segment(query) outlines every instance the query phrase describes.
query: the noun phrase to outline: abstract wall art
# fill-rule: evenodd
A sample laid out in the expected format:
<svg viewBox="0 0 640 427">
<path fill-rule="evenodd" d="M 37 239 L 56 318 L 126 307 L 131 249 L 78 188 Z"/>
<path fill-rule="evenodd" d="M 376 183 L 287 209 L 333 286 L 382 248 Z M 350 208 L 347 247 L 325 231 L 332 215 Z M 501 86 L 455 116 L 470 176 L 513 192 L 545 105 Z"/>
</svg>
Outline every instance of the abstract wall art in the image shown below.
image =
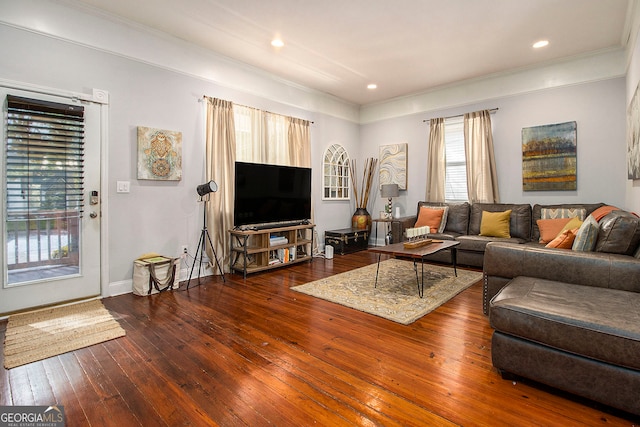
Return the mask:
<svg viewBox="0 0 640 427">
<path fill-rule="evenodd" d="M 398 184 L 400 190 L 407 190 L 407 159 L 408 143 L 395 144 L 380 146 L 379 151 L 379 183 L 380 187 L 384 184 Z"/>
<path fill-rule="evenodd" d="M 182 177 L 182 136 L 181 132 L 138 126 L 137 130 L 138 156 L 137 178 L 145 180 L 156 180 L 179 181 Z"/>
<path fill-rule="evenodd" d="M 577 125 L 575 121 L 562 123 L 531 127 L 522 129 L 522 146 L 523 164 L 522 171 L 524 191 L 568 191 L 577 189 Z"/>
</svg>

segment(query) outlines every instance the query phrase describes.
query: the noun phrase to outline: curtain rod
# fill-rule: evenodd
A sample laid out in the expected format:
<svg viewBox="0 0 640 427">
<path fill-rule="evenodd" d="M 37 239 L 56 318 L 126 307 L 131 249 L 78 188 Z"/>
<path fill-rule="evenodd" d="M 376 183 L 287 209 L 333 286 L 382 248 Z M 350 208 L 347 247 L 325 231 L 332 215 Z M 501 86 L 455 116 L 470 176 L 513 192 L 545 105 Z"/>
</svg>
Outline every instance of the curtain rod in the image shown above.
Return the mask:
<svg viewBox="0 0 640 427">
<path fill-rule="evenodd" d="M 444 117 L 444 119 L 449 119 L 453 118 L 462 117 L 465 115 L 463 114 L 459 114 L 461 115 L 457 115 Z M 493 114 L 499 110 L 499 108 L 494 108 L 488 110 L 490 114 Z M 424 119 L 423 122 L 431 122 L 429 121 L 433 119 Z"/>
<path fill-rule="evenodd" d="M 231 102 L 232 103 L 241 107 L 249 108 L 253 109 L 258 110 L 258 108 L 253 107 L 240 104 Z M 305 120 L 309 122 L 310 124 L 314 124 L 314 121 L 312 121 L 304 119 L 297 118 L 292 116 L 287 116 L 290 117 L 296 119 Z M 197 101 L 201 102 L 206 99 L 211 97 L 205 95 L 204 94 L 202 98 Z M 287 117 L 284 115 L 279 113 L 275 113 L 265 110 L 261 110 L 270 114 L 276 114 Z"/>
</svg>

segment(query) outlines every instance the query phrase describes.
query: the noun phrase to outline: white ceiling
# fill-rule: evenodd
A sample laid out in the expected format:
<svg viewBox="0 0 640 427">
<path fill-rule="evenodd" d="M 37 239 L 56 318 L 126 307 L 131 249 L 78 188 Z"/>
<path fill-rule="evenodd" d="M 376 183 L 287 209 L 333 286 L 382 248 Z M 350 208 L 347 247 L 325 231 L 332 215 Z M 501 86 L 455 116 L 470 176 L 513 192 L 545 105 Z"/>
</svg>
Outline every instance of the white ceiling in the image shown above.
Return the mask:
<svg viewBox="0 0 640 427">
<path fill-rule="evenodd" d="M 78 0 L 77 2 L 174 36 L 286 79 L 359 105 L 365 105 L 427 90 L 459 81 L 527 67 L 552 61 L 626 46 L 630 28 L 630 0 L 271 0 Z M 549 47 L 537 50 L 531 47 L 538 39 L 549 39 Z M 281 37 L 285 44 L 283 48 L 273 48 L 270 43 L 275 36 Z M 368 83 L 377 83 L 377 90 L 366 89 Z"/>
</svg>

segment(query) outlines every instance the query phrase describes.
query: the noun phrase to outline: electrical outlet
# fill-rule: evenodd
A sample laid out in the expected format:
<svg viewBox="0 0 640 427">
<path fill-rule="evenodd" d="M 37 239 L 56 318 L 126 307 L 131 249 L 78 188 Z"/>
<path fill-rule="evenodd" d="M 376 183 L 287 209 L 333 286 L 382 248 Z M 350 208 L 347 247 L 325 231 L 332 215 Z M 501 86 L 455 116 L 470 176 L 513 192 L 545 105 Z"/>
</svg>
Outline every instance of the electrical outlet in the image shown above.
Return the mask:
<svg viewBox="0 0 640 427">
<path fill-rule="evenodd" d="M 182 245 L 181 248 L 181 257 L 184 258 L 188 255 L 188 246 L 186 245 Z"/>
</svg>

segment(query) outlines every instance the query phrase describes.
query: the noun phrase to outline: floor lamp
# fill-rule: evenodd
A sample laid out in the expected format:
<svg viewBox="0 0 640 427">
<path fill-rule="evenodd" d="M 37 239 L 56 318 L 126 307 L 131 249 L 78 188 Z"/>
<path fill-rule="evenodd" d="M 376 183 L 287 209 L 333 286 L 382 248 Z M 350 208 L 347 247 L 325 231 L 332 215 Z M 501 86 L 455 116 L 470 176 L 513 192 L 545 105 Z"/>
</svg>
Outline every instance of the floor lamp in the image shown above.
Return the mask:
<svg viewBox="0 0 640 427">
<path fill-rule="evenodd" d="M 195 265 L 198 260 L 198 255 L 200 258 L 198 272 L 198 282 L 200 279 L 202 262 L 206 247 L 206 243 L 208 240 L 216 264 L 224 282 L 225 281 L 225 277 L 217 257 L 216 252 L 207 228 L 206 213 L 206 205 L 210 197 L 210 193 L 216 192 L 218 188 L 217 184 L 212 180 L 208 182 L 197 186 L 196 191 L 200 197 L 200 201 L 203 202 L 203 226 L 194 259 L 189 276 L 186 289 L 189 289 L 190 283 Z"/>
</svg>

